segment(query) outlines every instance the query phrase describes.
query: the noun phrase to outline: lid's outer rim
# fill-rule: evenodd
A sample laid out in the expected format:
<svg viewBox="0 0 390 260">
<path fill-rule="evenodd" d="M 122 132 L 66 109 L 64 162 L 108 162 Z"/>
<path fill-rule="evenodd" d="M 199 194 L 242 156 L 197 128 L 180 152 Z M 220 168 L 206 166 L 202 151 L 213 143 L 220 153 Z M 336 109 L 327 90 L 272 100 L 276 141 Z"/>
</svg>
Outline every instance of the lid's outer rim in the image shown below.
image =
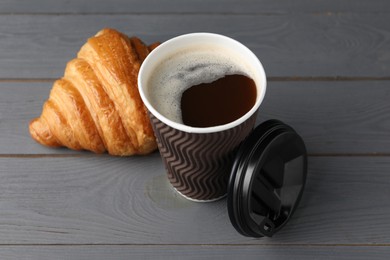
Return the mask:
<svg viewBox="0 0 390 260">
<path fill-rule="evenodd" d="M 257 145 L 261 142 L 264 137 L 264 133 L 267 133 L 267 130 L 273 126 L 282 123 L 277 120 L 269 120 L 257 126 L 257 127 L 243 142 L 240 146 L 238 150 L 236 155 L 236 159 L 233 165 L 229 180 L 228 194 L 227 199 L 229 216 L 232 224 L 240 233 L 246 236 L 260 237 L 264 236 L 259 234 L 253 233 L 246 228 L 245 229 L 245 225 L 242 225 L 242 212 L 241 208 L 242 208 L 241 196 L 237 195 L 241 193 L 241 184 L 245 174 L 242 174 L 245 170 L 249 161 L 250 160 L 245 160 L 254 149 L 251 147 L 244 144 L 249 143 L 253 143 Z"/>
<path fill-rule="evenodd" d="M 266 160 L 266 156 L 263 151 L 267 148 L 272 141 L 282 135 L 289 133 L 291 133 L 288 128 L 286 128 L 282 125 L 274 125 L 271 130 L 267 131 L 262 141 L 251 154 L 248 158 L 248 161 L 257 160 L 258 162 L 253 172 L 256 172 L 258 167 L 263 166 Z M 248 182 L 244 182 L 243 185 L 247 184 L 241 191 L 241 196 L 244 202 L 241 204 L 242 206 L 241 210 L 245 219 L 241 219 L 242 222 L 252 230 L 255 229 L 250 225 L 253 225 L 252 221 L 253 219 L 250 214 L 249 208 L 250 206 L 249 204 L 251 196 L 250 196 L 252 188 Z M 267 217 L 266 216 L 258 227 L 261 231 L 262 236 L 266 236 L 271 237 L 275 233 L 277 229 L 273 223 L 274 222 Z M 267 225 L 269 229 L 262 228 Z"/>
<path fill-rule="evenodd" d="M 253 237 L 271 236 L 285 226 L 294 213 L 301 198 L 304 190 L 307 172 L 307 155 L 305 146 L 301 137 L 296 133 L 294 129 L 278 120 L 268 120 L 257 127 L 253 132 L 240 146 L 237 152 L 236 159 L 233 166 L 229 181 L 228 194 L 228 207 L 229 217 L 236 230 L 243 235 Z M 251 189 L 247 187 L 243 188 L 245 175 L 247 174 L 247 168 L 249 163 L 253 160 L 257 160 L 257 166 L 264 164 L 265 156 L 263 152 L 273 140 L 284 134 L 293 134 L 300 144 L 300 148 L 304 159 L 303 164 L 303 170 L 302 174 L 303 180 L 302 186 L 293 206 L 290 210 L 286 218 L 283 223 L 275 227 L 272 221 L 265 217 L 261 223 L 267 224 L 268 230 L 262 229 L 262 225 L 253 229 L 253 221 L 248 221 L 250 218 L 248 193 Z M 249 177 L 252 178 L 254 173 L 252 172 Z M 254 158 L 255 152 L 258 157 Z"/>
<path fill-rule="evenodd" d="M 228 209 L 230 220 L 237 231 L 246 236 L 255 237 L 263 237 L 264 235 L 252 232 L 246 225 L 242 215 L 243 211 L 242 198 L 242 194 L 241 196 L 243 178 L 245 177 L 245 171 L 250 160 L 249 158 L 253 152 L 258 147 L 274 128 L 283 124 L 280 120 L 269 120 L 256 127 L 256 128 L 243 142 L 240 146 L 237 152 L 236 159 L 233 165 L 231 174 L 230 175 L 228 191 Z M 246 145 L 247 144 L 255 144 L 254 146 Z"/>
</svg>

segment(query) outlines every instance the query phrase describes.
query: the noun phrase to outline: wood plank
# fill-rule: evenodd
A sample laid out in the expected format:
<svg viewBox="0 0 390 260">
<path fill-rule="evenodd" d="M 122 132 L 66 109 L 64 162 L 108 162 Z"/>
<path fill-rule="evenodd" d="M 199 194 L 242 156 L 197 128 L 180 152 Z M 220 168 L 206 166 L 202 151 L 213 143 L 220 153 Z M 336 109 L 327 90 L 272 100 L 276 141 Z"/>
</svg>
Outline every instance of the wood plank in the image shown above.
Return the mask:
<svg viewBox="0 0 390 260">
<path fill-rule="evenodd" d="M 390 157 L 309 157 L 309 171 L 307 185 L 301 203 L 294 216 L 284 229 L 272 238 L 253 239 L 240 236 L 229 223 L 225 199 L 212 203 L 197 203 L 188 201 L 178 195 L 170 186 L 165 175 L 165 171 L 158 153 L 149 156 L 125 158 L 116 158 L 105 156 L 99 156 L 87 158 L 0 158 L 0 244 L 6 245 L 25 244 L 160 244 L 168 245 L 175 244 L 260 244 L 273 244 L 277 245 L 290 244 L 332 245 L 337 244 L 360 245 L 390 244 L 390 200 L 390 179 L 388 175 L 390 168 Z"/>
<path fill-rule="evenodd" d="M 372 12 L 389 12 L 389 6 L 388 1 L 384 0 L 363 1 L 351 0 L 345 0 L 341 1 L 335 0 L 319 0 L 315 1 L 309 0 L 297 0 L 293 2 L 288 0 L 281 0 L 277 1 L 267 0 L 261 0 L 257 1 L 249 0 L 211 0 L 207 1 L 191 0 L 184 1 L 176 0 L 145 0 L 141 1 L 133 0 L 113 0 L 109 1 L 97 0 L 90 1 L 68 0 L 53 1 L 47 0 L 40 0 L 36 1 L 32 4 L 30 0 L 20 0 L 16 1 L 10 0 L 2 0 L 0 3 L 0 9 L 1 13 L 10 13 L 14 14 L 21 13 L 81 13 L 85 14 L 96 13 L 181 13 L 185 12 L 196 13 L 218 13 L 222 12 L 235 13 L 282 13 L 323 12 L 357 12 L 361 13 Z"/>
<path fill-rule="evenodd" d="M 44 260 L 49 259 L 67 260 L 69 259 L 90 260 L 88 259 L 103 260 L 109 259 L 113 260 L 142 259 L 198 259 L 202 258 L 209 259 L 238 259 L 244 257 L 249 260 L 266 259 L 299 259 L 303 260 L 310 259 L 359 259 L 363 260 L 370 259 L 374 260 L 379 259 L 387 259 L 390 252 L 390 247 L 373 246 L 365 247 L 344 246 L 340 247 L 335 246 L 325 247 L 314 246 L 308 247 L 278 246 L 171 246 L 129 246 L 124 246 L 24 246 L 4 246 L 0 247 L 0 258 L 9 260 L 34 259 Z"/>
<path fill-rule="evenodd" d="M 265 100 L 258 115 L 257 124 L 271 118 L 276 118 L 282 120 L 291 125 L 302 135 L 306 143 L 309 153 L 314 154 L 322 153 L 367 154 L 390 154 L 390 102 L 390 89 L 387 81 L 358 81 L 356 82 L 269 82 Z M 48 98 L 51 87 L 51 82 L 34 83 L 28 82 L 17 83 L 13 82 L 0 82 L 0 154 L 64 154 L 75 153 L 66 149 L 51 149 L 43 147 L 32 140 L 28 132 L 28 124 L 31 119 L 40 115 L 44 101 Z"/>
<path fill-rule="evenodd" d="M 243 15 L 209 14 L 135 15 L 0 15 L 0 29 L 1 33 L 0 50 L 0 78 L 56 78 L 62 75 L 67 62 L 74 57 L 86 39 L 104 27 L 114 27 L 129 35 L 137 35 L 146 42 L 163 41 L 181 34 L 200 31 L 208 31 L 228 35 L 244 43 L 256 53 L 263 63 L 268 76 L 277 77 L 318 77 L 323 76 L 334 77 L 338 76 L 355 77 L 389 77 L 390 65 L 390 23 L 388 23 L 388 13 L 363 14 L 331 14 Z"/>
<path fill-rule="evenodd" d="M 269 82 L 266 97 L 262 106 L 263 114 L 259 112 L 258 123 L 271 118 L 279 119 L 293 126 L 302 136 L 306 143 L 309 153 L 336 153 L 388 154 L 390 150 L 390 102 L 389 81 L 375 81 L 355 82 Z"/>
</svg>

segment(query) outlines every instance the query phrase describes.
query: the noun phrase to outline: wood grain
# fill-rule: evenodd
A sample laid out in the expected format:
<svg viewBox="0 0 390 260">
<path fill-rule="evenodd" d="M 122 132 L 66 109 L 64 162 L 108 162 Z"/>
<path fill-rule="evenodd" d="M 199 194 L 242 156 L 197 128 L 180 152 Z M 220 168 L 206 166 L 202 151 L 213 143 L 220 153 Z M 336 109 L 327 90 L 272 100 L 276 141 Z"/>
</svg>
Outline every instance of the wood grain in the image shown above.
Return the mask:
<svg viewBox="0 0 390 260">
<path fill-rule="evenodd" d="M 109 1 L 97 0 L 82 1 L 78 0 L 62 0 L 56 1 L 44 0 L 40 0 L 32 2 L 28 0 L 2 0 L 0 3 L 0 9 L 1 13 L 26 13 L 30 14 L 43 13 L 84 13 L 82 14 L 98 13 L 181 13 L 185 12 L 190 13 L 233 13 L 241 14 L 256 13 L 282 13 L 323 12 L 353 12 L 357 13 L 376 12 L 388 12 L 389 8 L 386 0 L 357 1 L 355 0 L 319 0 L 315 1 L 309 0 L 297 0 L 293 1 L 285 0 L 274 1 L 270 0 L 242 0 L 238 1 L 234 0 L 211 0 L 207 1 L 191 0 L 182 1 L 180 0 L 113 0 Z"/>
<path fill-rule="evenodd" d="M 366 260 L 386 259 L 390 252 L 390 247 L 373 246 L 365 247 L 345 246 L 339 247 L 335 246 L 325 247 L 313 246 L 307 247 L 273 246 L 204 246 L 133 246 L 124 245 L 124 246 L 41 246 L 4 246 L 0 247 L 0 258 L 10 260 L 27 260 L 34 259 L 47 260 L 51 259 L 64 260 L 72 259 L 87 260 L 93 259 L 97 260 L 101 260 L 155 259 L 238 259 L 244 257 L 249 260 L 268 259 L 291 259 L 310 260 L 314 258 L 319 260 L 326 259 L 351 259 Z"/>
<path fill-rule="evenodd" d="M 285 228 L 271 239 L 267 238 L 257 239 L 246 238 L 238 234 L 229 222 L 225 200 L 212 203 L 194 203 L 181 198 L 170 186 L 165 175 L 165 171 L 159 155 L 156 153 L 150 156 L 125 158 L 115 158 L 107 156 L 100 156 L 84 158 L 0 158 L 0 244 L 6 245 L 23 244 L 43 245 L 48 244 L 149 244 L 200 244 L 228 244 L 321 245 L 343 244 L 348 245 L 361 245 L 390 244 L 390 200 L 390 180 L 388 176 L 390 169 L 390 157 L 309 157 L 309 170 L 307 186 L 300 205 L 294 216 Z"/>
<path fill-rule="evenodd" d="M 200 259 L 388 259 L 390 254 L 390 102 L 390 45 L 389 0 L 336 0 L 258 0 L 209 0 L 142 0 L 83 1 L 77 0 L 0 0 L 0 259 Z M 63 149 L 49 149 L 35 143 L 28 134 L 28 121 L 40 114 L 43 103 L 48 96 L 53 80 L 62 76 L 66 63 L 72 59 L 85 41 L 103 27 L 114 27 L 129 35 L 137 35 L 146 42 L 163 41 L 180 34 L 199 31 L 208 31 L 228 35 L 244 43 L 260 58 L 270 79 L 266 96 L 256 123 L 272 118 L 278 118 L 293 126 L 303 137 L 310 153 L 307 185 L 300 206 L 289 224 L 272 238 L 253 239 L 240 236 L 229 222 L 225 200 L 203 204 L 190 202 L 180 197 L 169 185 L 159 154 L 122 158 Z"/>
<path fill-rule="evenodd" d="M 314 154 L 390 154 L 390 146 L 390 90 L 387 81 L 374 81 L 312 82 L 269 82 L 266 95 L 257 119 L 257 124 L 273 117 L 282 120 L 294 127 L 302 136 L 306 143 L 309 153 Z M 51 82 L 0 82 L 0 154 L 4 155 L 21 154 L 75 154 L 75 152 L 65 149 L 51 149 L 43 147 L 32 140 L 28 132 L 28 124 L 30 120 L 40 115 L 44 101 L 48 98 L 51 87 Z"/>
<path fill-rule="evenodd" d="M 67 62 L 74 57 L 86 39 L 105 27 L 113 27 L 129 35 L 137 35 L 146 42 L 163 41 L 180 34 L 201 31 L 221 33 L 239 40 L 253 50 L 263 63 L 269 77 L 334 77 L 338 76 L 353 77 L 390 77 L 390 23 L 388 23 L 388 13 L 363 14 L 339 14 L 331 13 L 324 14 L 249 15 L 203 14 L 179 14 L 165 15 L 161 14 L 109 15 L 0 15 L 0 30 L 1 34 L 0 49 L 0 78 L 56 78 L 62 75 Z"/>
</svg>

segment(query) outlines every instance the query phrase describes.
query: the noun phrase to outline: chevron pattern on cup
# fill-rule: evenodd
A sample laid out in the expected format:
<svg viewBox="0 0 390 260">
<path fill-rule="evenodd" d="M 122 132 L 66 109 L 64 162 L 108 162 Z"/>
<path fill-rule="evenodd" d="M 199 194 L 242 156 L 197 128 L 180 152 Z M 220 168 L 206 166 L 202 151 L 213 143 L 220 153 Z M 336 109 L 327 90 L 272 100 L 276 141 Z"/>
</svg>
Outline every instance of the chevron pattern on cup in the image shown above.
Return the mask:
<svg viewBox="0 0 390 260">
<path fill-rule="evenodd" d="M 216 199 L 225 195 L 227 190 L 227 185 L 228 179 L 233 162 L 236 149 L 239 145 L 252 130 L 256 120 L 256 113 L 243 123 L 233 128 L 219 132 L 201 134 L 184 132 L 173 128 L 165 124 L 149 113 L 153 129 L 157 139 L 158 147 L 168 173 L 168 177 L 172 185 L 182 194 L 192 199 L 205 201 Z"/>
</svg>

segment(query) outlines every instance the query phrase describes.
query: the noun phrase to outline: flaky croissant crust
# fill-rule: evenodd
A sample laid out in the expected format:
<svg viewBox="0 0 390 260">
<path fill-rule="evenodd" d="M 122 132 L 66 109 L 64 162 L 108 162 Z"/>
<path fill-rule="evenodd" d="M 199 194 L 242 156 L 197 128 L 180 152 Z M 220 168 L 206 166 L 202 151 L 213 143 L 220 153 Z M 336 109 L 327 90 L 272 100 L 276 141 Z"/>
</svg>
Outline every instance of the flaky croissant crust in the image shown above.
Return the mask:
<svg viewBox="0 0 390 260">
<path fill-rule="evenodd" d="M 76 58 L 68 62 L 63 78 L 55 81 L 48 100 L 44 104 L 41 116 L 31 121 L 29 127 L 31 136 L 38 142 L 44 145 L 52 147 L 64 146 L 76 150 L 89 150 L 99 154 L 106 151 L 110 154 L 123 156 L 137 154 L 146 154 L 154 151 L 157 147 L 153 131 L 148 118 L 146 109 L 139 95 L 137 83 L 137 77 L 141 63 L 156 45 L 147 46 L 139 39 L 135 37 L 130 38 L 114 29 L 103 29 L 83 45 Z"/>
</svg>

